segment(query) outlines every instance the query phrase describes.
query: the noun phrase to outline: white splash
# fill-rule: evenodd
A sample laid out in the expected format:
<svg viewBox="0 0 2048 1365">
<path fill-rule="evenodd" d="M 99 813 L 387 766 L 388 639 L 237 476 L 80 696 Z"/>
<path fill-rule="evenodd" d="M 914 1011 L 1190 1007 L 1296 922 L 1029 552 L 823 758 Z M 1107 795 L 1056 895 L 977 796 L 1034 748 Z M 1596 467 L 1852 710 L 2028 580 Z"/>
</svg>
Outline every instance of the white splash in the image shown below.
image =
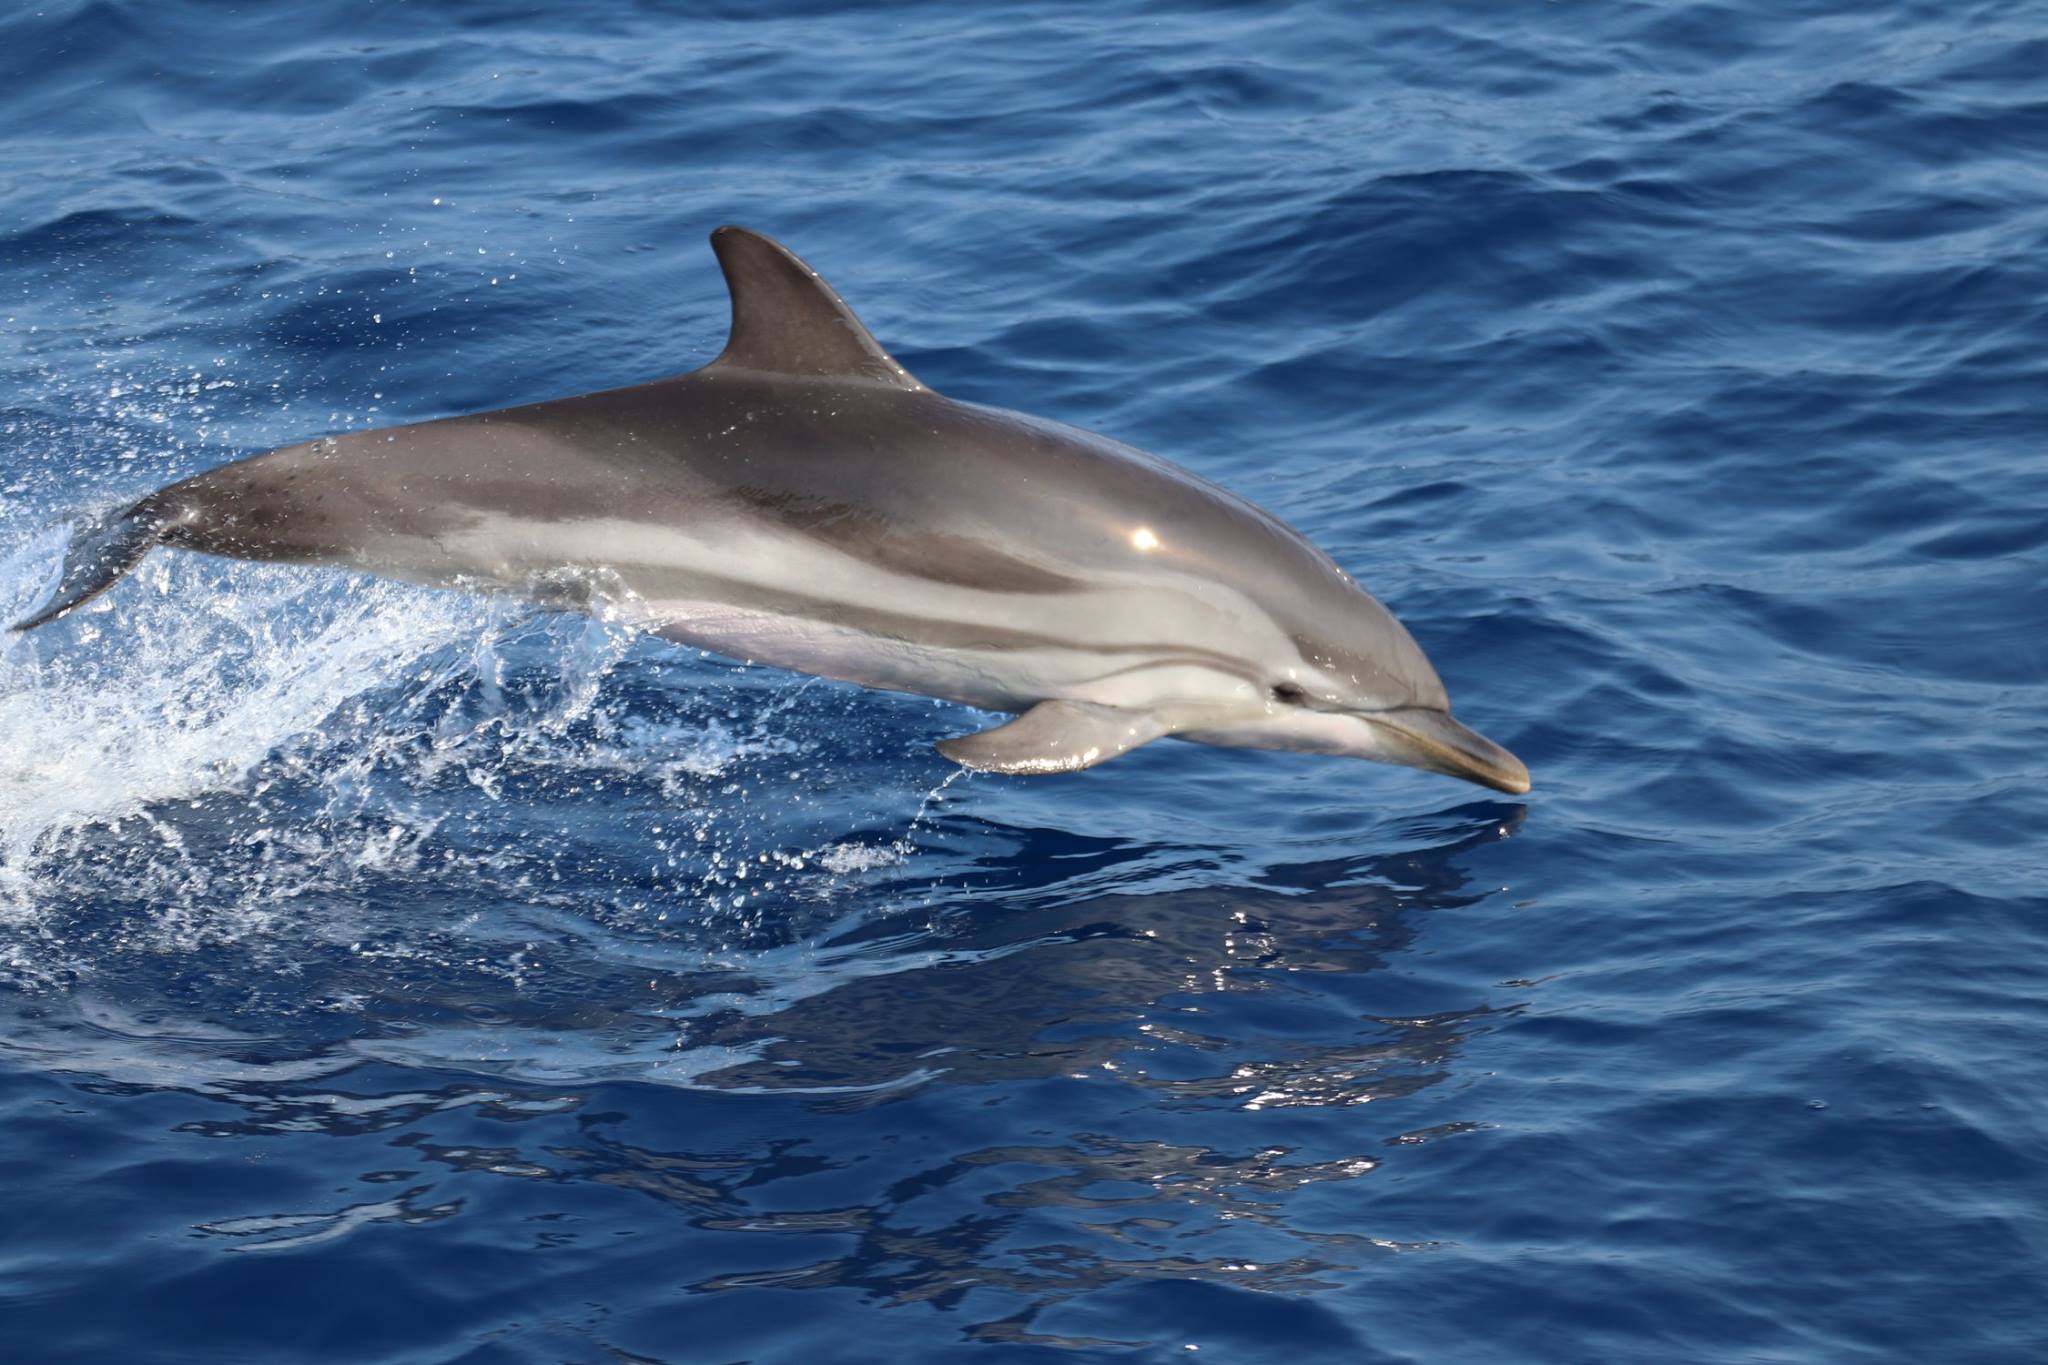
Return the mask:
<svg viewBox="0 0 2048 1365">
<path fill-rule="evenodd" d="M 34 633 L 0 633 L 0 991 L 85 1002 L 101 993 L 155 1000 L 191 971 L 198 998 L 224 1017 L 305 1017 L 437 1000 L 528 1002 L 573 979 L 577 1001 L 631 963 L 657 975 L 784 969 L 790 991 L 827 990 L 837 973 L 808 970 L 809 948 L 842 920 L 896 907 L 850 888 L 914 857 L 913 837 L 958 773 L 933 788 L 898 835 L 891 792 L 818 764 L 815 707 L 834 703 L 831 686 L 698 659 L 613 622 L 323 570 L 254 565 L 158 549 L 105 597 Z M 67 545 L 62 529 L 27 532 L 0 514 L 0 623 L 22 619 L 48 595 Z M 733 1065 L 739 1054 L 677 1054 L 667 1042 L 630 1065 L 677 1083 Z M 612 999 L 604 1016 L 637 1020 L 661 998 Z M 620 1040 L 609 1025 L 584 1042 L 608 1057 Z M 888 960 L 855 955 L 847 970 L 889 970 Z M 521 1069 L 557 1065 L 515 1046 Z M 434 1046 L 467 1047 L 461 1028 Z"/>
<path fill-rule="evenodd" d="M 350 581 L 338 591 L 333 574 L 258 566 L 224 566 L 161 551 L 140 566 L 124 589 L 37 633 L 0 637 L 0 900 L 5 900 L 5 880 L 85 826 L 138 816 L 154 805 L 225 789 L 292 738 L 314 730 L 343 703 L 417 665 L 420 659 L 477 632 L 489 609 L 471 599 L 365 580 Z M 53 574 L 62 538 L 44 535 L 0 560 L 0 610 L 15 620 L 36 602 Z"/>
</svg>

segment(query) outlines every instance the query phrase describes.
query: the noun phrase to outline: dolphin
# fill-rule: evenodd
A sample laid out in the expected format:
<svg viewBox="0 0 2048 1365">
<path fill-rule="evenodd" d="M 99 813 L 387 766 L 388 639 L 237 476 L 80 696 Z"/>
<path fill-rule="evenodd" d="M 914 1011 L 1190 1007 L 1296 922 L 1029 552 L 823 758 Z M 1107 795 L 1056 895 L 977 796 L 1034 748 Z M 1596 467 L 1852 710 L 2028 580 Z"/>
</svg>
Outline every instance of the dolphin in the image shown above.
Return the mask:
<svg viewBox="0 0 2048 1365">
<path fill-rule="evenodd" d="M 721 654 L 873 687 L 941 697 L 1016 718 L 936 745 L 943 755 L 975 770 L 1045 774 L 1088 768 L 1163 736 L 1217 745 L 1344 755 L 1432 770 L 1519 795 L 1531 784 L 1521 761 L 1453 718 L 1441 680 L 1407 629 L 1324 553 L 1265 510 L 1151 454 L 1058 422 L 940 396 L 891 358 L 826 281 L 785 247 L 758 232 L 726 225 L 710 237 L 732 298 L 729 341 L 714 361 L 681 377 L 477 414 L 322 437 L 214 468 L 77 529 L 51 603 L 15 629 L 40 627 L 100 594 L 156 544 L 249 560 L 340 566 L 426 585 L 529 593 L 552 605 L 605 611 L 667 638 Z"/>
</svg>

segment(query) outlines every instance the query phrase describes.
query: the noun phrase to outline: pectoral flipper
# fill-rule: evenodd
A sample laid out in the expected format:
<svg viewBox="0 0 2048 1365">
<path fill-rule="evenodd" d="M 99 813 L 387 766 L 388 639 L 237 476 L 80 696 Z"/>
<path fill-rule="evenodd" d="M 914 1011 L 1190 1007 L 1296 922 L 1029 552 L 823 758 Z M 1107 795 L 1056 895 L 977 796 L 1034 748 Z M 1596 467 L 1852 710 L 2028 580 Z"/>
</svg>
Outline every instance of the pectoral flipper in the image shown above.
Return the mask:
<svg viewBox="0 0 2048 1365">
<path fill-rule="evenodd" d="M 972 769 L 1013 774 L 1038 774 L 1075 771 L 1097 765 L 1168 733 L 1166 726 L 1149 713 L 1084 702 L 1049 700 L 1031 707 L 1015 719 L 984 731 L 939 742 L 936 749 L 944 756 Z"/>
</svg>

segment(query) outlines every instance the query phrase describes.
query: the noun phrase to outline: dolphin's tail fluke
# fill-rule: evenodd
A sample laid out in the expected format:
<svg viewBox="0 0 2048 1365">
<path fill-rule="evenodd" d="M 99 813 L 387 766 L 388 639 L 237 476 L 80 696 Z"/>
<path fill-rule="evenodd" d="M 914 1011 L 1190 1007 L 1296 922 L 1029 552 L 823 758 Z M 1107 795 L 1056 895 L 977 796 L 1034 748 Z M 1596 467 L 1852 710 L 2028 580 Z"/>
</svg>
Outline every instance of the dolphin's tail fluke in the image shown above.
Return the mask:
<svg viewBox="0 0 2048 1365">
<path fill-rule="evenodd" d="M 55 620 L 102 593 L 138 562 L 152 545 L 158 543 L 163 525 L 161 519 L 137 506 L 105 515 L 74 528 L 62 575 L 53 597 L 45 607 L 13 627 L 15 631 L 27 631 Z"/>
</svg>

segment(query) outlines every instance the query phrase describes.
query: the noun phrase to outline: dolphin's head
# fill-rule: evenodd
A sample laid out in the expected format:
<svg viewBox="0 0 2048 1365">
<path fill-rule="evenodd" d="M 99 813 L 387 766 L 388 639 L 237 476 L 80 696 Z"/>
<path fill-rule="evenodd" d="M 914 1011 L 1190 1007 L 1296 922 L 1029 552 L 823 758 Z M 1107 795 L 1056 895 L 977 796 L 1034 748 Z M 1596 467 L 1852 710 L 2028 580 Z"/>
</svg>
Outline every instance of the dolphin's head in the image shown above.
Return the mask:
<svg viewBox="0 0 2048 1365">
<path fill-rule="evenodd" d="M 1263 692 L 1254 711 L 1181 733 L 1182 738 L 1219 745 L 1344 755 L 1440 772 L 1515 795 L 1531 790 L 1528 770 L 1515 756 L 1453 718 L 1443 684 L 1417 642 L 1389 611 L 1332 565 L 1333 576 L 1274 611 L 1275 624 L 1283 628 L 1287 643 L 1271 650 L 1275 657 L 1255 661 Z"/>
</svg>

